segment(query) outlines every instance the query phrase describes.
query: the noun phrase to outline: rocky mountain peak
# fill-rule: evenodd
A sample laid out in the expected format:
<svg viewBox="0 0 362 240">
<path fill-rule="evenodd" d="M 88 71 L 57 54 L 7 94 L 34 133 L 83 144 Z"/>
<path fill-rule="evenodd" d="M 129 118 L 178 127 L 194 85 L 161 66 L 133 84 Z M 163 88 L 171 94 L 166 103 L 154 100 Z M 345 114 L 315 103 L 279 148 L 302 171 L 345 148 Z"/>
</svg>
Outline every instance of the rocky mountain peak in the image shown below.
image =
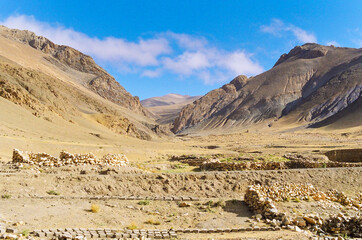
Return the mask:
<svg viewBox="0 0 362 240">
<path fill-rule="evenodd" d="M 297 46 L 292 49 L 288 54 L 285 53 L 281 55 L 277 62 L 275 63 L 274 67 L 288 60 L 292 61 L 298 59 L 310 59 L 324 56 L 326 55 L 328 51 L 328 47 L 313 43 L 308 43 L 301 46 Z"/>
<path fill-rule="evenodd" d="M 312 44 L 305 44 L 294 48 L 287 54 L 283 54 L 273 68 L 257 76 L 248 79 L 244 76 L 238 76 L 229 83 L 208 93 L 196 101 L 184 107 L 174 122 L 173 132 L 178 133 L 188 129 L 187 132 L 219 128 L 234 128 L 249 124 L 259 123 L 263 121 L 276 121 L 289 115 L 289 122 L 292 118 L 298 123 L 306 125 L 324 121 L 340 112 L 352 112 L 352 105 L 357 105 L 362 94 L 361 72 L 362 66 L 362 49 L 345 48 Z"/>
</svg>

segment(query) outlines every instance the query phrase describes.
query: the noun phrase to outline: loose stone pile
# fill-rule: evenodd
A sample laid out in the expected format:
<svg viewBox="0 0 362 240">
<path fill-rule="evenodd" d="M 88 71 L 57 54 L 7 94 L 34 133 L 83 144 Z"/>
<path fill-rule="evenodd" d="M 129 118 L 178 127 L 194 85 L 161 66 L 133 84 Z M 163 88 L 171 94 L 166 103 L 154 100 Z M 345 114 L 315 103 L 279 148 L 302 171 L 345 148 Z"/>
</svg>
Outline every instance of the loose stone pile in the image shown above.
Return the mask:
<svg viewBox="0 0 362 240">
<path fill-rule="evenodd" d="M 46 153 L 33 153 L 23 152 L 17 149 L 13 149 L 13 163 L 25 163 L 42 167 L 59 167 L 69 165 L 75 166 L 86 165 L 112 166 L 121 167 L 128 165 L 128 160 L 126 156 L 122 154 L 108 154 L 99 159 L 92 153 L 84 154 L 73 154 L 63 151 L 60 154 L 59 158 L 50 155 Z"/>
<path fill-rule="evenodd" d="M 348 217 L 340 213 L 336 216 L 330 216 L 330 218 L 326 219 L 313 215 L 298 216 L 293 219 L 285 213 L 279 212 L 274 203 L 291 199 L 307 200 L 311 197 L 316 201 L 323 200 L 327 200 L 341 203 L 342 205 L 349 206 L 356 209 L 358 212 L 361 208 L 361 200 L 360 196 L 355 199 L 349 198 L 344 194 L 334 190 L 332 190 L 326 193 L 319 191 L 309 184 L 298 184 L 279 183 L 268 186 L 250 185 L 246 193 L 244 199 L 248 206 L 255 211 L 259 215 L 258 218 L 265 218 L 267 223 L 277 226 L 296 226 L 300 228 L 305 228 L 322 233 L 326 232 L 336 234 L 340 233 L 355 237 L 362 237 L 362 218 L 359 212 L 358 216 Z"/>
<path fill-rule="evenodd" d="M 201 170 L 206 171 L 228 171 L 251 170 L 270 170 L 287 169 L 310 168 L 324 168 L 347 167 L 362 167 L 362 163 L 330 162 L 332 161 L 324 162 L 320 162 L 304 160 L 298 159 L 300 160 L 294 160 L 282 162 L 254 162 L 250 161 L 240 162 L 223 162 L 216 160 L 211 160 L 203 162 L 200 166 Z"/>
</svg>

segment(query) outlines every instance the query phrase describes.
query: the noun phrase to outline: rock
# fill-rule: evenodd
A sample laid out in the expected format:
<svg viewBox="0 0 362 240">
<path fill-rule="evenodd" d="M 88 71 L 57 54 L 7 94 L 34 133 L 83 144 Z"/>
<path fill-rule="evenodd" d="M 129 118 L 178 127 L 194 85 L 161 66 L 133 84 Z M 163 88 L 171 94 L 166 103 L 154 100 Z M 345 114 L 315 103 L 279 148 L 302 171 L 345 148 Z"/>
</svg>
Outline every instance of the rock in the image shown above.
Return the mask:
<svg viewBox="0 0 362 240">
<path fill-rule="evenodd" d="M 13 240 L 18 239 L 18 236 L 14 234 L 6 234 L 5 237 L 5 239 Z"/>
<path fill-rule="evenodd" d="M 181 202 L 179 205 L 179 207 L 190 207 L 191 205 L 189 203 L 185 202 Z"/>
<path fill-rule="evenodd" d="M 282 221 L 282 225 L 290 225 L 292 223 L 290 219 L 287 217 L 285 217 Z"/>
<path fill-rule="evenodd" d="M 19 231 L 17 229 L 13 228 L 7 228 L 6 231 L 8 233 L 16 233 Z"/>
<path fill-rule="evenodd" d="M 295 226 L 294 229 L 296 232 L 302 232 L 302 230 L 297 226 Z"/>
<path fill-rule="evenodd" d="M 313 225 L 317 224 L 317 221 L 311 217 L 307 216 L 304 216 L 304 220 L 308 223 Z"/>
<path fill-rule="evenodd" d="M 257 214 L 255 217 L 255 218 L 258 222 L 264 217 L 260 214 Z"/>
</svg>

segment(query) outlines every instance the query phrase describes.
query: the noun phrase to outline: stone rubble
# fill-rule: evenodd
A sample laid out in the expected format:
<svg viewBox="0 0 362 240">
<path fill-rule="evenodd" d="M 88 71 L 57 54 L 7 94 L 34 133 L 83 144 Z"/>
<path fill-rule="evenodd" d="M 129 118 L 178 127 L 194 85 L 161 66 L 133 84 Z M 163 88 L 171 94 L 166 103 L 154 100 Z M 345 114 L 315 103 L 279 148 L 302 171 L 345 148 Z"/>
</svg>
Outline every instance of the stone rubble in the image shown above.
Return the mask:
<svg viewBox="0 0 362 240">
<path fill-rule="evenodd" d="M 277 226 L 296 226 L 302 229 L 309 229 L 318 233 L 343 234 L 354 237 L 362 237 L 362 217 L 360 213 L 361 199 L 360 194 L 356 199 L 348 198 L 344 193 L 333 190 L 326 193 L 319 191 L 309 184 L 276 183 L 269 186 L 253 185 L 249 186 L 244 198 L 245 201 L 250 208 L 258 214 L 262 215 L 267 223 Z M 354 207 L 359 209 L 357 216 L 346 216 L 340 213 L 335 216 L 331 216 L 326 219 L 313 215 L 298 216 L 293 219 L 285 213 L 279 212 L 274 203 L 275 202 L 282 202 L 291 199 L 308 200 L 311 196 L 315 201 L 326 200 L 337 202 L 345 206 Z"/>
<path fill-rule="evenodd" d="M 59 158 L 50 155 L 46 153 L 33 153 L 23 152 L 17 149 L 13 149 L 13 155 L 12 162 L 15 163 L 22 164 L 24 163 L 38 166 L 39 167 L 59 167 L 69 165 L 73 166 L 90 165 L 109 166 L 122 167 L 127 166 L 129 162 L 126 156 L 122 154 L 108 154 L 104 155 L 100 160 L 93 153 L 83 154 L 73 154 L 63 151 L 60 154 Z"/>
</svg>

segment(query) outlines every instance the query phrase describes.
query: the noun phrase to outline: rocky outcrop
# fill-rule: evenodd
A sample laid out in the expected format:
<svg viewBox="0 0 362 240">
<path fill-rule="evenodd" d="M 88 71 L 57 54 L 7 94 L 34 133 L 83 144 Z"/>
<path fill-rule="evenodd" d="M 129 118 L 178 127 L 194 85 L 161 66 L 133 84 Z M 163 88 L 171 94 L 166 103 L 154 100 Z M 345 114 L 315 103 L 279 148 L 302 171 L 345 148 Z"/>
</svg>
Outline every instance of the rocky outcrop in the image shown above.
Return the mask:
<svg viewBox="0 0 362 240">
<path fill-rule="evenodd" d="M 221 110 L 226 106 L 239 97 L 239 90 L 247 83 L 248 79 L 246 76 L 240 75 L 227 84 L 218 89 L 212 91 L 207 94 L 201 98 L 183 108 L 179 116 L 175 119 L 174 126 L 172 130 L 175 133 L 181 131 L 184 127 L 192 126 L 210 117 L 215 113 Z"/>
<path fill-rule="evenodd" d="M 310 59 L 324 56 L 327 54 L 328 50 L 322 46 L 315 46 L 315 44 L 306 44 L 302 46 L 297 46 L 291 50 L 288 54 L 282 54 L 281 56 L 275 64 L 274 67 L 288 60 L 291 61 L 298 59 Z M 309 46 L 313 46 L 312 50 Z"/>
<path fill-rule="evenodd" d="M 128 92 L 109 74 L 102 68 L 96 64 L 94 60 L 89 56 L 82 53 L 77 50 L 70 47 L 56 44 L 52 42 L 48 39 L 42 36 L 38 36 L 34 33 L 26 30 L 23 31 L 15 29 L 10 29 L 0 25 L 0 34 L 7 38 L 21 42 L 50 55 L 46 59 L 56 64 L 57 61 L 71 68 L 81 72 L 93 74 L 94 78 L 89 81 L 84 81 L 82 84 L 86 87 L 104 98 L 129 109 L 140 113 L 147 114 L 147 112 L 141 105 L 138 97 L 134 97 Z"/>
<path fill-rule="evenodd" d="M 187 129 L 210 129 L 224 127 L 237 127 L 243 124 L 260 122 L 265 120 L 276 121 L 288 115 L 294 121 L 306 126 L 318 123 L 332 117 L 356 103 L 360 102 L 362 85 L 362 49 L 340 48 L 315 44 L 306 44 L 294 48 L 287 54 L 283 54 L 272 69 L 255 77 L 241 81 L 236 79 L 220 88 L 212 91 L 193 103 L 183 108 L 174 123 L 173 132 L 177 133 Z"/>
</svg>

